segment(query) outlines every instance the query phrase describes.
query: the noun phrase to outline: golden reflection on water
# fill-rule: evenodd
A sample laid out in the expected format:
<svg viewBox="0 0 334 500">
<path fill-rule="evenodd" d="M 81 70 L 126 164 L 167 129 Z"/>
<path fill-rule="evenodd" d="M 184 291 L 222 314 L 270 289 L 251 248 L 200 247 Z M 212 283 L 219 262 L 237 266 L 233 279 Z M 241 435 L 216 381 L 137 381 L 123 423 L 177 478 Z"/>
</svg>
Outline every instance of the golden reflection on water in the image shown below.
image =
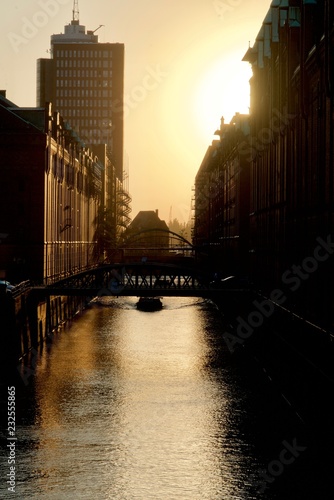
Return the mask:
<svg viewBox="0 0 334 500">
<path fill-rule="evenodd" d="M 214 374 L 207 363 L 212 348 L 208 342 L 206 317 L 196 299 L 164 299 L 165 309 L 155 313 L 145 313 L 135 310 L 135 299 L 124 299 L 114 299 L 109 307 L 90 309 L 56 340 L 49 353 L 41 357 L 36 374 L 36 429 L 38 433 L 38 445 L 33 456 L 35 486 L 42 496 L 35 498 L 70 498 L 71 491 L 75 491 L 78 498 L 96 498 L 115 500 L 137 499 L 156 500 L 190 499 L 195 500 L 228 498 L 234 492 L 233 498 L 244 498 L 238 495 L 243 459 L 243 451 L 236 441 L 231 444 L 231 396 L 223 378 Z"/>
</svg>

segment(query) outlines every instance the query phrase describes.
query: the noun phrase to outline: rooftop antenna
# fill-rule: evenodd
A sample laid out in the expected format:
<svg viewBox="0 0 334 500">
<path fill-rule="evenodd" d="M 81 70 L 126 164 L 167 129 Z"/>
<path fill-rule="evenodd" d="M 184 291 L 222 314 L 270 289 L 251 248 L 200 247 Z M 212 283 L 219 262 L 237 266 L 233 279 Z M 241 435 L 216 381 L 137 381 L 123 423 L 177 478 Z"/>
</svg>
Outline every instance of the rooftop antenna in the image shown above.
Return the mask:
<svg viewBox="0 0 334 500">
<path fill-rule="evenodd" d="M 72 17 L 72 21 L 76 21 L 79 22 L 79 11 L 78 0 L 74 0 L 73 3 Z"/>
</svg>

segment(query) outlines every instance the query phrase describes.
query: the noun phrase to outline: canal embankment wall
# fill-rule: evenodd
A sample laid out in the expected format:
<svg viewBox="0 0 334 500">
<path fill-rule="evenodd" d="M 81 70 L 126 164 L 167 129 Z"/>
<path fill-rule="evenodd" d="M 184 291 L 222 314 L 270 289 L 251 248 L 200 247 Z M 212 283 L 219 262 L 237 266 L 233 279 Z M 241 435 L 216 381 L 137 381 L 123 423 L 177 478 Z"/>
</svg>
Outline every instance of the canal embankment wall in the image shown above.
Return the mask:
<svg viewBox="0 0 334 500">
<path fill-rule="evenodd" d="M 244 295 L 235 296 L 226 302 L 226 297 L 216 297 L 214 301 L 221 314 L 223 327 L 222 335 L 230 354 L 239 366 L 249 366 L 250 360 L 257 370 L 265 375 L 273 390 L 281 394 L 283 404 L 288 404 L 302 420 L 312 426 L 318 426 L 320 430 L 330 428 L 333 416 L 331 405 L 334 383 L 334 336 L 332 332 L 296 313 L 281 302 L 282 296 L 267 297 L 255 292 L 250 292 Z"/>
<path fill-rule="evenodd" d="M 33 349 L 41 345 L 55 332 L 69 321 L 73 319 L 77 314 L 85 309 L 89 300 L 85 297 L 67 296 L 49 296 L 44 298 L 37 296 L 31 288 L 27 287 L 13 294 L 4 292 L 0 296 L 0 306 L 1 328 L 0 344 L 1 360 L 2 364 L 17 362 L 29 353 Z"/>
</svg>

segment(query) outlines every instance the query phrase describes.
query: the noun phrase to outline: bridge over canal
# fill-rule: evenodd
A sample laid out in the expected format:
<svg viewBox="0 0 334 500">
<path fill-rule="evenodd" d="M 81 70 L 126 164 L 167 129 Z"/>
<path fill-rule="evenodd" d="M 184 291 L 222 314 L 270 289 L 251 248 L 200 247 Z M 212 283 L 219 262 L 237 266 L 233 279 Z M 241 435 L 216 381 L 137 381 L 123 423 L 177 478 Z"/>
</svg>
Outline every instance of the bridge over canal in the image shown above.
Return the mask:
<svg viewBox="0 0 334 500">
<path fill-rule="evenodd" d="M 32 291 L 41 299 L 50 296 L 82 296 L 91 297 L 107 295 L 126 296 L 207 296 L 220 293 L 243 291 L 237 286 L 230 287 L 231 281 L 227 281 L 222 287 L 210 284 L 213 278 L 212 272 L 205 271 L 205 267 L 197 262 L 200 252 L 185 238 L 181 235 L 168 230 L 154 228 L 140 231 L 129 235 L 124 240 L 119 248 L 108 252 L 109 264 L 95 265 L 88 269 L 76 271 L 72 270 L 62 277 L 51 277 L 51 283 L 33 286 Z"/>
<path fill-rule="evenodd" d="M 41 297 L 54 296 L 105 296 L 109 295 L 122 296 L 211 296 L 220 293 L 241 292 L 246 290 L 229 280 L 220 284 L 210 282 L 210 275 L 193 266 L 186 267 L 178 264 L 155 262 L 129 262 L 131 263 L 106 264 L 68 276 L 49 285 L 39 285 L 32 287 L 32 291 Z"/>
</svg>

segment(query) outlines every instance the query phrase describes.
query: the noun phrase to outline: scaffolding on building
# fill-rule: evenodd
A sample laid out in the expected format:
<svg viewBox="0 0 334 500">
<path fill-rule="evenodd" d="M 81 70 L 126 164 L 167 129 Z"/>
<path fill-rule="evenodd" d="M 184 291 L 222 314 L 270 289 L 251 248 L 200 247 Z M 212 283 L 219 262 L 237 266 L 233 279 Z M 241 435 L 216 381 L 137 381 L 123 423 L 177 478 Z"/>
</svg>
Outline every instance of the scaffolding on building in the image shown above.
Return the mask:
<svg viewBox="0 0 334 500">
<path fill-rule="evenodd" d="M 130 223 L 131 221 L 130 212 L 131 214 L 131 205 L 132 199 L 129 193 L 128 186 L 128 173 L 123 170 L 123 182 L 118 181 L 116 189 L 116 229 L 117 241 L 119 239 Z"/>
</svg>

